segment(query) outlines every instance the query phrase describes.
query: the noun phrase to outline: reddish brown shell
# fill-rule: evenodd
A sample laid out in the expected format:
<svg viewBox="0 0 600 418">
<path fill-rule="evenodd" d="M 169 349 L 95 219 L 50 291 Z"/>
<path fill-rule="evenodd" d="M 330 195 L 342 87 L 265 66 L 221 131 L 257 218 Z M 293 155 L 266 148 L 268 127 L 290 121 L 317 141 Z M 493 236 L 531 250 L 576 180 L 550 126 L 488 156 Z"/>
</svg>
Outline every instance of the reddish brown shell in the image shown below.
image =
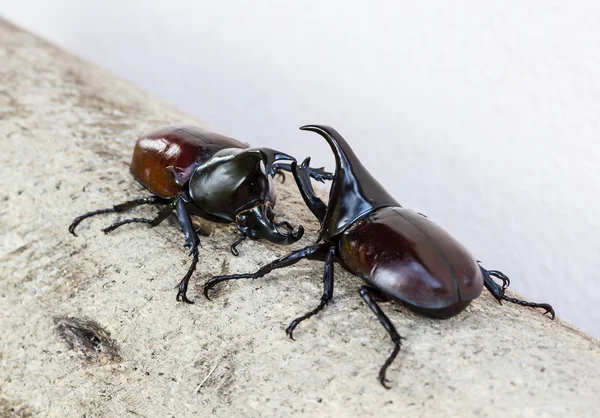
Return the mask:
<svg viewBox="0 0 600 418">
<path fill-rule="evenodd" d="M 443 317 L 453 316 L 464 309 L 471 301 L 479 296 L 483 287 L 483 277 L 477 262 L 466 249 L 448 233 L 430 220 L 414 211 L 398 207 L 387 207 L 375 211 L 353 225 L 342 234 L 339 247 L 342 260 L 352 272 L 362 277 L 369 283 L 399 301 L 404 302 L 414 309 L 434 316 Z"/>
<path fill-rule="evenodd" d="M 155 194 L 161 197 L 168 198 L 177 196 L 186 185 L 196 167 L 210 158 L 218 151 L 228 148 L 248 148 L 248 144 L 236 140 L 217 133 L 211 132 L 197 126 L 181 125 L 174 125 L 150 133 L 139 138 L 136 143 L 130 168 L 131 173 L 138 182 Z"/>
</svg>

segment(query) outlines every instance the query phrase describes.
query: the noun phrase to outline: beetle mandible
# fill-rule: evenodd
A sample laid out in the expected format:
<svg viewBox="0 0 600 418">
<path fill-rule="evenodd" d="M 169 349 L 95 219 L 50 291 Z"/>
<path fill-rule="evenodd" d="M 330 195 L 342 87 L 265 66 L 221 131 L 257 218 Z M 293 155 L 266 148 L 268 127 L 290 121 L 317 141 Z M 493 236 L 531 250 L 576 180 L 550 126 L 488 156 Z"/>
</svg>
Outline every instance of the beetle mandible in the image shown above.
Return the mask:
<svg viewBox="0 0 600 418">
<path fill-rule="evenodd" d="M 365 280 L 367 284 L 360 287 L 359 293 L 386 330 L 394 344 L 393 351 L 380 369 L 379 380 L 387 389 L 386 371 L 399 353 L 402 338 L 393 324 L 376 302 L 380 300 L 396 301 L 419 313 L 438 318 L 449 318 L 459 313 L 478 297 L 485 286 L 499 302 L 503 300 L 525 306 L 543 308 L 554 320 L 555 314 L 550 304 L 529 302 L 509 297 L 504 293 L 511 280 L 500 271 L 484 269 L 468 250 L 447 232 L 423 215 L 402 207 L 365 168 L 344 138 L 333 128 L 321 125 L 307 125 L 299 129 L 317 132 L 327 140 L 335 156 L 336 168 L 327 206 L 315 194 L 310 182 L 309 157 L 299 166 L 292 162 L 292 171 L 305 202 L 321 224 L 317 244 L 300 249 L 263 266 L 254 274 L 239 274 L 213 277 L 205 284 L 204 293 L 207 298 L 211 288 L 221 282 L 232 279 L 259 278 L 276 269 L 292 265 L 303 259 L 324 261 L 324 289 L 320 303 L 315 309 L 293 320 L 285 331 L 293 340 L 293 331 L 298 324 L 321 311 L 332 300 L 334 285 L 334 261 L 338 262 L 347 270 Z M 496 277 L 503 282 L 502 287 L 491 278 Z"/>
<path fill-rule="evenodd" d="M 272 177 L 283 170 L 291 171 L 291 164 L 282 161 L 296 161 L 292 156 L 269 148 L 251 148 L 245 143 L 195 126 L 173 125 L 153 132 L 138 139 L 134 148 L 130 170 L 134 178 L 153 195 L 122 203 L 107 209 L 96 210 L 77 217 L 69 227 L 69 231 L 75 236 L 75 228 L 85 219 L 96 215 L 115 212 L 119 213 L 134 207 L 146 204 L 163 206 L 154 219 L 132 218 L 113 223 L 102 231 L 108 233 L 123 225 L 131 223 L 145 223 L 152 227 L 157 226 L 175 210 L 185 239 L 185 246 L 189 247 L 192 263 L 179 285 L 177 299 L 192 304 L 186 295 L 189 280 L 197 265 L 200 240 L 189 215 L 197 215 L 210 221 L 225 223 L 235 223 L 242 236 L 231 245 L 231 253 L 238 255 L 236 247 L 247 237 L 251 239 L 265 238 L 273 243 L 288 244 L 299 241 L 304 231 L 301 225 L 295 233 L 293 226 L 286 221 L 275 223 L 273 210 L 276 200 Z M 320 169 L 309 169 L 310 176 L 320 181 L 332 179 L 332 175 Z M 288 230 L 282 234 L 279 227 L 284 227 Z"/>
</svg>

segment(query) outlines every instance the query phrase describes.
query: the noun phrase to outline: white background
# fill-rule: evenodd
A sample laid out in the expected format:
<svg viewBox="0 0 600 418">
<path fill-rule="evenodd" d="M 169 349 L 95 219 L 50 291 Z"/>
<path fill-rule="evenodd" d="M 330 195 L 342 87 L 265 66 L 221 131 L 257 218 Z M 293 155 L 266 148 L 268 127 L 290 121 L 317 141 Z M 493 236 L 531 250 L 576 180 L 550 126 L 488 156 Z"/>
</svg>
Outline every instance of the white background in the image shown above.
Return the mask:
<svg viewBox="0 0 600 418">
<path fill-rule="evenodd" d="M 493 1 L 294 1 L 153 1 L 0 0 L 0 15 L 31 30 L 80 55 L 115 72 L 203 120 L 218 131 L 256 145 L 276 147 L 301 158 L 311 154 L 315 163 L 331 165 L 330 152 L 318 135 L 296 130 L 303 123 L 325 123 L 336 127 L 354 147 L 365 164 L 403 205 L 424 213 L 455 235 L 486 267 L 505 271 L 512 279 L 512 289 L 531 299 L 553 304 L 559 316 L 600 338 L 600 197 L 600 1 L 511 0 Z"/>
</svg>

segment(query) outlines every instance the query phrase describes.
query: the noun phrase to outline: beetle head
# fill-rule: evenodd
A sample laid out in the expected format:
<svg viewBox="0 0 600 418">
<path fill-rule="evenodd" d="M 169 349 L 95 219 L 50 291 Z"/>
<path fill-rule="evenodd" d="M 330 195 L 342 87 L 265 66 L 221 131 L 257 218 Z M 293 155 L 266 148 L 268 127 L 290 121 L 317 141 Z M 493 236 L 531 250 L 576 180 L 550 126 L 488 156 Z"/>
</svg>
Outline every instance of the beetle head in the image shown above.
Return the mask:
<svg viewBox="0 0 600 418">
<path fill-rule="evenodd" d="M 299 227 L 295 233 L 289 230 L 284 233 L 279 230 L 274 222 L 273 207 L 276 201 L 275 190 L 271 179 L 275 169 L 273 165 L 277 159 L 294 159 L 286 154 L 264 148 L 248 149 L 226 149 L 217 153 L 208 161 L 196 169 L 189 182 L 189 192 L 196 206 L 204 213 L 225 221 L 235 222 L 241 233 L 252 239 L 264 238 L 274 243 L 289 244 L 298 241 L 303 236 L 303 228 Z"/>
</svg>

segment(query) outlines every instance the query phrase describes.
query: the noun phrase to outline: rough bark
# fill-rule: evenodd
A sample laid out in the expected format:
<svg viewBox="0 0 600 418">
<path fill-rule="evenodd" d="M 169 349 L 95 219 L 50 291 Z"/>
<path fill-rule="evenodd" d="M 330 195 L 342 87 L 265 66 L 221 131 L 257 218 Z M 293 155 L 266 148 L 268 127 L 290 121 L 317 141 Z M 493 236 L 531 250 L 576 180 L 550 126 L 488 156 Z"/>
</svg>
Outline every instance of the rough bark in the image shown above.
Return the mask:
<svg viewBox="0 0 600 418">
<path fill-rule="evenodd" d="M 383 305 L 405 340 L 399 357 L 388 372 L 393 388 L 385 391 L 377 381 L 377 371 L 392 349 L 388 336 L 358 295 L 359 279 L 337 268 L 334 301 L 322 313 L 300 325 L 292 342 L 283 333 L 290 320 L 317 306 L 322 287 L 322 263 L 304 262 L 259 280 L 231 283 L 219 287 L 211 302 L 201 298 L 201 285 L 210 276 L 227 272 L 248 272 L 291 249 L 259 241 L 242 243 L 237 259 L 228 250 L 237 233 L 229 225 L 211 225 L 213 236 L 203 238 L 200 266 L 190 290 L 195 306 L 175 302 L 175 287 L 190 263 L 179 231 L 168 222 L 151 230 L 142 225 L 128 225 L 106 236 L 100 230 L 117 216 L 94 217 L 81 225 L 75 238 L 66 231 L 74 216 L 147 194 L 128 174 L 128 162 L 137 135 L 168 124 L 195 121 L 128 83 L 0 20 L 0 364 L 0 416 L 289 416 L 557 416 L 600 416 L 600 343 L 558 319 L 553 322 L 534 310 L 495 302 L 486 292 L 463 313 L 446 321 L 429 319 L 392 304 Z M 278 214 L 310 231 L 293 249 L 314 242 L 317 224 L 309 215 L 291 181 L 278 187 Z M 136 212 L 152 214 L 151 207 Z"/>
</svg>

